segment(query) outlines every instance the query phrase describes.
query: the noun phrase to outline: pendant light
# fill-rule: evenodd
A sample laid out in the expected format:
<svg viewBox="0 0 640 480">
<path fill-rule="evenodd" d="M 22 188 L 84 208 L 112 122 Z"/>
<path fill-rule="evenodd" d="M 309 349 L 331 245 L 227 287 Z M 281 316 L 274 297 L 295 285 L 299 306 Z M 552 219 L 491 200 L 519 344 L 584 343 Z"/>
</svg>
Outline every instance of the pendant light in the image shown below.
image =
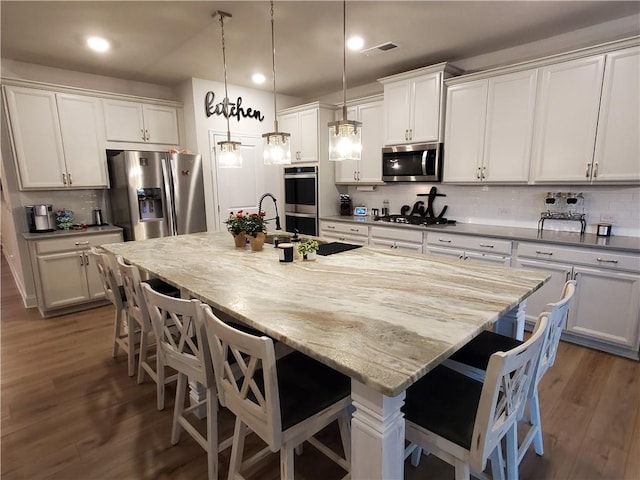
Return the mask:
<svg viewBox="0 0 640 480">
<path fill-rule="evenodd" d="M 347 116 L 346 93 L 346 45 L 347 41 L 346 30 L 346 0 L 343 0 L 343 75 L 342 79 L 343 85 L 343 97 L 342 120 L 328 123 L 329 129 L 329 160 L 333 161 L 356 160 L 360 160 L 362 147 L 361 140 L 361 129 L 362 123 L 357 121 L 348 121 Z"/>
<path fill-rule="evenodd" d="M 214 17 L 219 16 L 221 28 L 222 50 L 223 60 L 225 95 L 223 102 L 223 110 L 227 125 L 227 140 L 223 141 L 217 142 L 218 148 L 217 152 L 218 162 L 218 166 L 222 168 L 242 168 L 242 157 L 240 149 L 242 143 L 231 141 L 229 122 L 229 109 L 230 103 L 228 98 L 227 75 L 225 47 L 224 26 L 224 22 L 225 18 L 232 18 L 231 14 L 221 11 L 216 11 L 213 15 Z"/>
<path fill-rule="evenodd" d="M 275 120 L 274 121 L 274 131 L 262 135 L 263 139 L 263 143 L 264 165 L 279 165 L 292 163 L 291 162 L 290 134 L 278 131 L 277 111 L 276 100 L 276 80 L 275 57 L 274 22 L 274 7 L 273 0 L 270 0 L 271 31 L 272 55 L 273 91 L 273 99 Z"/>
</svg>

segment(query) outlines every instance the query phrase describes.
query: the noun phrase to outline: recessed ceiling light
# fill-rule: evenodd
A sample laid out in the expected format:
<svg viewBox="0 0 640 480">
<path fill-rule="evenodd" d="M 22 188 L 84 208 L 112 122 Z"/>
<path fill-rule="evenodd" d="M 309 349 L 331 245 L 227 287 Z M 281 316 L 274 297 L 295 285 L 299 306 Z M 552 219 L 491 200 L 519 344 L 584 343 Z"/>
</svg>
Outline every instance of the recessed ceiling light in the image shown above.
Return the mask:
<svg viewBox="0 0 640 480">
<path fill-rule="evenodd" d="M 110 46 L 109 42 L 105 39 L 100 37 L 89 37 L 87 40 L 87 45 L 93 50 L 97 52 L 105 52 L 109 50 Z"/>
<path fill-rule="evenodd" d="M 347 41 L 347 46 L 350 50 L 357 51 L 361 50 L 364 44 L 364 40 L 362 37 L 358 36 L 351 36 Z"/>
<path fill-rule="evenodd" d="M 265 82 L 266 79 L 264 75 L 260 73 L 254 73 L 252 77 L 252 81 L 257 84 L 261 84 Z"/>
</svg>

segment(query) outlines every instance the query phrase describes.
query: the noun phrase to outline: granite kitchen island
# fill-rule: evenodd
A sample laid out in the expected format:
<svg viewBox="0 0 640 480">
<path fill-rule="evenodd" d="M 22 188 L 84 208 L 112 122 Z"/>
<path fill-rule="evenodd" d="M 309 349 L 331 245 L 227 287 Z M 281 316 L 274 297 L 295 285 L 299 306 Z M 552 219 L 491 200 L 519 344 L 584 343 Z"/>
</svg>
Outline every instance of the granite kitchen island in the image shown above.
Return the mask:
<svg viewBox="0 0 640 480">
<path fill-rule="evenodd" d="M 235 248 L 230 234 L 224 232 L 195 234 L 105 245 L 107 251 L 119 255 L 140 268 L 182 289 L 183 294 L 196 298 L 351 377 L 353 402 L 356 409 L 352 423 L 352 479 L 401 479 L 403 474 L 404 422 L 401 411 L 406 388 L 491 324 L 502 318 L 523 321 L 523 306 L 526 298 L 550 277 L 544 272 L 458 261 L 433 256 L 372 249 L 365 247 L 308 261 L 279 263 L 277 250 L 267 244 L 259 253 Z"/>
</svg>

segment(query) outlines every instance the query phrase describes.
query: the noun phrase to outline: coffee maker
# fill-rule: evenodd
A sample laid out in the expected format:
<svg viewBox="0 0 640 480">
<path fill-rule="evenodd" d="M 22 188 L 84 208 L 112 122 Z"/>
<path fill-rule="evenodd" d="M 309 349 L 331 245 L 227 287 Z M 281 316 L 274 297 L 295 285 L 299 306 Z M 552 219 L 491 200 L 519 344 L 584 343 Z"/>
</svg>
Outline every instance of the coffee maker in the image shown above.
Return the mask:
<svg viewBox="0 0 640 480">
<path fill-rule="evenodd" d="M 351 198 L 350 198 L 349 194 L 340 194 L 340 215 L 346 216 L 351 215 L 353 215 L 353 211 Z"/>
<path fill-rule="evenodd" d="M 38 204 L 40 205 L 25 206 L 26 214 L 30 233 L 52 232 L 55 231 L 55 220 L 51 204 Z"/>
</svg>

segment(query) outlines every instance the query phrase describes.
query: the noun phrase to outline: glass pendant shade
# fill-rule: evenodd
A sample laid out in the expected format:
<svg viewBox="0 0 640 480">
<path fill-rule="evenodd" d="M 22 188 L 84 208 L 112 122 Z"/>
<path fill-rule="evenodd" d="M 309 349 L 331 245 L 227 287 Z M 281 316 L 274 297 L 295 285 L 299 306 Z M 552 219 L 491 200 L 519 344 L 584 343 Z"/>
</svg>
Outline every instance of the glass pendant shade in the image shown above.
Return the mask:
<svg viewBox="0 0 640 480">
<path fill-rule="evenodd" d="M 329 160 L 334 161 L 357 160 L 361 159 L 362 146 L 361 139 L 361 122 L 344 120 L 328 123 L 329 129 Z"/>
<path fill-rule="evenodd" d="M 290 134 L 279 132 L 271 132 L 262 135 L 263 139 L 263 145 L 264 165 L 282 165 L 291 164 Z"/>
<path fill-rule="evenodd" d="M 243 161 L 240 148 L 241 144 L 240 142 L 226 141 L 217 142 L 218 148 L 218 163 L 219 167 L 228 168 L 241 168 Z"/>
</svg>

